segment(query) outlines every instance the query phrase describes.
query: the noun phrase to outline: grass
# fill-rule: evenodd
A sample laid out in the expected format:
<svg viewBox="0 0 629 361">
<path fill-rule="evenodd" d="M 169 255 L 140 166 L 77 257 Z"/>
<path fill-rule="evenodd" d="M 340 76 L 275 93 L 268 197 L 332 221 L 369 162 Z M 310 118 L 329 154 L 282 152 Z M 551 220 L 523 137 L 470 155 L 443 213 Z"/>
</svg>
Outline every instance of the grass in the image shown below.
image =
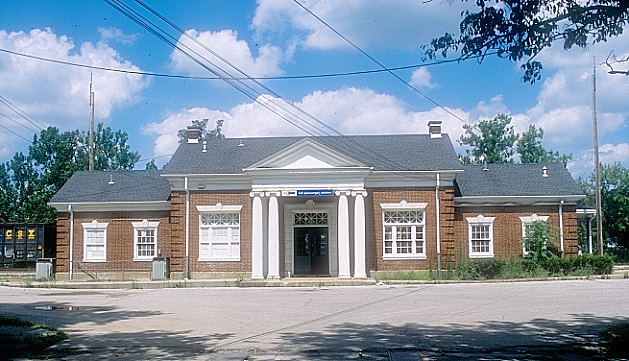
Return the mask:
<svg viewBox="0 0 629 361">
<path fill-rule="evenodd" d="M 380 272 L 376 273 L 374 277 L 376 281 L 405 280 L 432 280 L 435 278 L 430 276 L 429 272 L 425 271 L 416 271 L 410 270 L 412 271 L 402 271 Z"/>
<path fill-rule="evenodd" d="M 0 349 L 0 354 L 4 357 L 10 358 L 29 357 L 40 355 L 48 348 L 67 338 L 65 333 L 45 324 L 37 324 L 14 317 L 4 317 L 0 316 L 0 338 L 2 341 Z"/>
</svg>

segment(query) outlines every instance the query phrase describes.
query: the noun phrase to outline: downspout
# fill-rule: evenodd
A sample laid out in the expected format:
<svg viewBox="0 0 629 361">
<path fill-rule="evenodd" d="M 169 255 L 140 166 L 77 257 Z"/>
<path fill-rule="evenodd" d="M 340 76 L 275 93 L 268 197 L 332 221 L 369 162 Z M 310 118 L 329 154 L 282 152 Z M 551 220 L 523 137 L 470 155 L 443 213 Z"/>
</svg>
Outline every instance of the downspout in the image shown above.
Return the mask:
<svg viewBox="0 0 629 361">
<path fill-rule="evenodd" d="M 190 272 L 189 265 L 189 211 L 190 213 L 189 201 L 190 195 L 188 185 L 188 177 L 184 177 L 184 188 L 186 193 L 185 196 L 186 209 L 185 212 L 185 248 L 184 271 L 184 279 L 187 280 L 189 279 L 189 270 Z"/>
<path fill-rule="evenodd" d="M 73 276 L 73 268 L 74 254 L 73 250 L 74 236 L 74 213 L 72 209 L 72 205 L 68 203 L 68 210 L 70 214 L 70 219 L 69 252 L 69 280 L 72 280 Z"/>
<path fill-rule="evenodd" d="M 559 217 L 560 237 L 560 250 L 561 256 L 563 259 L 564 255 L 564 237 L 563 216 L 563 208 L 564 200 L 560 200 L 559 211 Z"/>
<path fill-rule="evenodd" d="M 440 175 L 438 172 L 436 175 L 436 187 L 435 196 L 436 218 L 436 236 L 437 266 L 437 272 L 440 277 L 441 275 L 441 256 L 440 233 Z"/>
</svg>

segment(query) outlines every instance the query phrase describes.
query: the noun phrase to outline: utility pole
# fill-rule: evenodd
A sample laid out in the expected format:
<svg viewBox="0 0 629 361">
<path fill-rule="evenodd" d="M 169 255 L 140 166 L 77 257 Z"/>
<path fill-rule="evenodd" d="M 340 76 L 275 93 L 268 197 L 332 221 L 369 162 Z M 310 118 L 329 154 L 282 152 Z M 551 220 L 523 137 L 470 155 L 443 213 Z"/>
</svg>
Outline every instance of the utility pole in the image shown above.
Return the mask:
<svg viewBox="0 0 629 361">
<path fill-rule="evenodd" d="M 91 72 L 90 77 L 90 112 L 89 123 L 88 146 L 88 170 L 93 172 L 94 168 L 94 94 L 92 86 L 93 84 L 93 77 Z"/>
<path fill-rule="evenodd" d="M 599 155 L 599 144 L 597 126 L 596 88 L 596 68 L 595 55 L 593 55 L 593 72 L 592 81 L 593 87 L 592 102 L 593 124 L 593 149 L 595 168 L 595 186 L 596 206 L 597 228 L 597 236 L 599 248 L 599 255 L 603 255 L 603 236 L 602 217 L 601 194 L 600 166 Z"/>
</svg>

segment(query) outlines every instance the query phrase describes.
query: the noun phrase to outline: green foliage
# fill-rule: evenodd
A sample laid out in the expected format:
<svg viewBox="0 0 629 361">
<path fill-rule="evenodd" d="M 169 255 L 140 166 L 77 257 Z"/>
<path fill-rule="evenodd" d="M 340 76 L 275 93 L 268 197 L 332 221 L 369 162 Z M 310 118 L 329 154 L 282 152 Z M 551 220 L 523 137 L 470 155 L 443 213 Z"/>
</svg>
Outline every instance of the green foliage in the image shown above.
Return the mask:
<svg viewBox="0 0 629 361">
<path fill-rule="evenodd" d="M 528 258 L 513 258 L 506 261 L 497 258 L 479 259 L 472 259 L 464 261 L 457 266 L 457 275 L 459 279 L 468 280 L 504 279 L 525 278 L 542 278 L 550 275 L 555 276 L 588 276 L 594 274 L 604 275 L 609 274 L 613 271 L 613 261 L 611 257 L 607 256 L 584 255 L 573 258 L 566 258 L 552 257 L 538 261 Z"/>
<path fill-rule="evenodd" d="M 87 133 L 78 130 L 62 132 L 55 127 L 49 127 L 35 135 L 26 155 L 17 152 L 12 159 L 0 165 L 0 222 L 53 222 L 57 212 L 46 204 L 71 176 L 77 170 L 86 170 L 88 166 Z M 140 153 L 130 150 L 127 132 L 115 131 L 99 123 L 95 131 L 94 164 L 96 170 L 131 170 L 140 157 Z"/>
<path fill-rule="evenodd" d="M 558 248 L 556 242 L 555 232 L 551 228 L 550 222 L 544 221 L 538 221 L 533 223 L 527 231 L 526 237 L 522 241 L 531 259 L 535 262 L 539 262 L 548 259 L 558 257 Z"/>
<path fill-rule="evenodd" d="M 426 59 L 445 58 L 451 53 L 459 53 L 458 59 L 477 57 L 482 61 L 486 56 L 494 54 L 514 62 L 522 62 L 523 80 L 532 83 L 541 78 L 542 63 L 534 59 L 543 50 L 557 41 L 562 41 L 564 49 L 569 49 L 575 46 L 583 48 L 593 43 L 604 42 L 609 38 L 622 34 L 624 26 L 629 23 L 629 2 L 617 0 L 561 1 L 532 0 L 476 0 L 476 10 L 467 10 L 463 12 L 458 35 L 447 33 L 422 46 Z"/>
<path fill-rule="evenodd" d="M 561 162 L 565 167 L 568 161 L 572 158 L 571 154 L 567 155 L 563 154 L 563 155 L 556 151 L 551 151 L 544 149 L 541 143 L 544 133 L 542 128 L 537 128 L 533 125 L 530 125 L 528 130 L 520 135 L 517 141 L 516 146 L 517 153 L 520 155 L 520 161 L 523 163 L 550 163 Z"/>
<path fill-rule="evenodd" d="M 430 273 L 431 272 L 410 270 L 408 271 L 401 271 L 379 272 L 374 272 L 374 278 L 376 281 L 399 280 L 434 280 L 434 273 L 432 277 Z"/>
<path fill-rule="evenodd" d="M 496 258 L 488 258 L 486 259 L 473 259 L 459 264 L 457 268 L 457 274 L 460 279 L 469 280 L 482 280 L 500 278 L 502 271 L 506 264 L 504 260 Z"/>
<path fill-rule="evenodd" d="M 153 159 L 148 162 L 147 162 L 145 166 L 145 170 L 158 170 L 158 168 L 155 162 L 155 159 Z"/>
<path fill-rule="evenodd" d="M 608 247 L 618 247 L 629 251 L 629 170 L 617 163 L 612 165 L 601 164 L 601 189 L 603 232 L 604 238 Z M 585 200 L 580 206 L 591 208 L 595 208 L 595 175 L 593 174 L 586 180 L 581 180 L 581 185 L 584 191 L 587 196 Z"/>
<path fill-rule="evenodd" d="M 464 155 L 460 155 L 461 162 L 467 164 L 481 164 L 486 163 L 490 164 L 515 163 L 516 150 L 522 163 L 550 163 L 561 162 L 565 167 L 572 156 L 553 151 L 547 150 L 541 144 L 543 136 L 543 129 L 531 125 L 528 130 L 520 135 L 514 132 L 513 126 L 510 125 L 512 118 L 504 114 L 498 114 L 494 119 L 482 120 L 477 125 L 464 125 L 465 133 L 458 139 L 461 145 L 470 147 Z"/>
<path fill-rule="evenodd" d="M 509 125 L 512 118 L 505 114 L 498 114 L 494 119 L 488 120 L 482 120 L 475 126 L 464 124 L 465 133 L 459 139 L 460 144 L 472 148 L 466 150 L 466 155 L 462 157 L 463 163 L 481 164 L 484 162 L 492 164 L 503 163 L 512 163 L 512 157 L 514 153 L 514 144 L 518 138 L 513 129 L 513 126 Z"/>
<path fill-rule="evenodd" d="M 201 129 L 202 133 L 202 139 L 221 139 L 226 137 L 222 132 L 222 128 L 224 124 L 224 120 L 220 119 L 216 121 L 216 125 L 214 129 L 207 130 L 209 119 L 205 118 L 200 120 L 192 120 L 192 126 Z M 187 141 L 187 128 L 183 129 L 179 129 L 177 133 L 180 143 Z"/>
</svg>

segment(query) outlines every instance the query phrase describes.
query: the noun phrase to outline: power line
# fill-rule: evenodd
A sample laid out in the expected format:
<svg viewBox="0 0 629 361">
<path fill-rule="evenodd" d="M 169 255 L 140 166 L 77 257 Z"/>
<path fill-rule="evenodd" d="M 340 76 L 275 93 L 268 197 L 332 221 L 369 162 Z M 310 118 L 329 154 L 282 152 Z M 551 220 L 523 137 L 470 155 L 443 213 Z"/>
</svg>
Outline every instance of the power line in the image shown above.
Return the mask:
<svg viewBox="0 0 629 361">
<path fill-rule="evenodd" d="M 0 123 L 0 128 L 4 129 L 8 132 L 24 140 L 28 142 L 32 141 L 30 140 L 16 132 L 5 126 L 1 124 Z M 0 113 L 0 115 L 5 117 L 9 119 L 14 121 L 13 119 L 2 113 Z"/>
<path fill-rule="evenodd" d="M 151 33 L 164 42 L 178 50 L 211 73 L 217 76 L 243 94 L 297 128 L 309 135 L 315 136 L 319 134 L 331 136 L 327 139 L 316 137 L 324 144 L 332 141 L 342 143 L 354 151 L 371 154 L 388 164 L 395 164 L 397 169 L 400 164 L 377 152 L 357 142 L 350 140 L 340 132 L 329 126 L 314 116 L 287 101 L 282 104 L 278 104 L 275 99 L 267 96 L 241 80 L 231 78 L 228 72 L 191 48 L 150 20 L 119 0 L 103 0 L 108 4 L 125 16 Z M 250 77 L 240 69 L 187 34 L 179 27 L 171 21 L 138 0 L 135 1 L 182 34 L 191 38 L 191 40 L 253 82 L 273 94 L 282 101 L 281 96 Z M 339 135 L 341 137 L 334 137 L 327 131 L 321 129 L 299 115 L 287 109 L 285 104 L 305 115 L 321 125 Z M 281 110 L 298 119 L 290 119 L 288 115 L 282 114 Z M 404 176 L 412 176 L 403 171 L 397 171 Z M 273 104 L 276 108 L 269 106 L 269 102 Z"/>
<path fill-rule="evenodd" d="M 291 103 L 283 99 L 283 97 L 256 80 L 252 79 L 247 74 L 211 49 L 189 35 L 180 27 L 140 0 L 134 0 L 139 4 L 153 14 L 168 24 L 176 30 L 194 42 L 241 74 L 251 80 L 262 88 L 281 100 L 290 107 L 305 115 L 327 129 L 341 137 L 333 137 L 329 139 L 331 140 L 342 143 L 355 151 L 370 153 L 386 163 L 393 164 L 400 167 L 400 164 L 377 152 L 355 141 L 348 141 L 347 137 L 339 131 L 335 129 L 311 114 Z M 319 129 L 316 125 L 314 125 L 300 116 L 287 109 L 281 104 L 274 103 L 274 99 L 267 99 L 302 122 L 327 136 L 332 136 L 328 131 Z M 272 111 L 286 121 L 304 131 L 304 129 L 288 118 L 272 110 L 256 98 L 255 101 Z M 262 94 L 248 85 L 238 81 L 261 96 Z M 214 66 L 218 66 L 201 56 L 204 59 Z M 326 143 L 323 139 L 319 138 L 322 143 Z M 127 5 L 121 4 L 132 11 Z M 225 70 L 218 67 L 222 71 L 227 74 Z M 308 134 L 317 135 L 306 131 Z M 121 0 L 115 0 L 120 4 Z M 184 44 L 185 48 L 191 49 Z M 199 55 L 197 52 L 193 51 L 195 54 Z M 108 4 L 109 0 L 105 0 Z M 161 28 L 160 30 L 165 33 Z"/>
<path fill-rule="evenodd" d="M 0 112 L 0 116 L 4 117 L 20 126 L 24 128 L 30 132 L 37 133 L 37 130 L 33 129 L 22 123 L 17 121 L 17 120 L 10 116 L 4 113 Z"/>
<path fill-rule="evenodd" d="M 21 117 L 33 125 L 40 130 L 44 130 L 44 125 L 40 122 L 32 117 L 22 110 L 8 99 L 0 95 L 0 103 L 4 104 L 6 106 Z"/>
<path fill-rule="evenodd" d="M 288 76 L 246 77 L 227 77 L 231 80 L 288 80 L 305 79 L 328 78 L 350 76 L 372 74 L 380 73 L 390 71 L 406 70 L 458 62 L 470 59 L 479 58 L 480 54 L 472 57 L 442 60 L 429 63 L 405 65 L 383 69 L 374 69 L 368 70 L 314 74 L 307 74 Z M 168 78 L 194 80 L 223 80 L 219 77 L 211 77 L 191 76 L 154 72 L 129 70 L 84 64 L 26 54 L 0 48 L 0 52 L 41 61 L 90 69 L 129 74 Z M 497 53 L 490 53 L 485 55 L 494 55 Z"/>
<path fill-rule="evenodd" d="M 338 31 L 317 15 L 297 0 L 292 0 L 295 3 L 307 12 L 348 43 L 360 52 L 382 68 L 382 70 L 387 72 L 403 83 L 408 87 L 426 99 L 433 104 L 445 111 L 452 116 L 465 124 L 470 125 L 468 122 L 451 111 L 403 79 L 386 66 L 363 50 L 357 45 Z"/>
</svg>

